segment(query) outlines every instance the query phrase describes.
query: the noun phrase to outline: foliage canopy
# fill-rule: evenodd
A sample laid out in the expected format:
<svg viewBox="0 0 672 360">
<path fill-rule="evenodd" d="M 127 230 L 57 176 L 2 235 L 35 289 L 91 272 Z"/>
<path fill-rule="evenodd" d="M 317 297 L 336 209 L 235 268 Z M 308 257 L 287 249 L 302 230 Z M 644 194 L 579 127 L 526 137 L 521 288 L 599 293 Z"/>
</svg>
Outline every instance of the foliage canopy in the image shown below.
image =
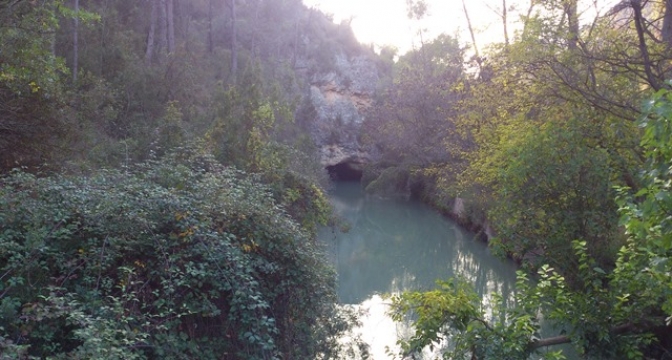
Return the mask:
<svg viewBox="0 0 672 360">
<path fill-rule="evenodd" d="M 249 175 L 220 165 L 210 157 L 193 151 L 178 151 L 161 160 L 142 163 L 128 170 L 102 170 L 88 177 L 58 176 L 40 179 L 22 172 L 16 172 L 2 180 L 0 195 L 0 255 L 1 348 L 3 353 L 23 358 L 198 359 L 244 358 L 251 359 L 332 357 L 338 335 L 348 325 L 335 307 L 334 275 L 314 241 L 274 201 L 267 187 L 258 184 Z"/>
</svg>

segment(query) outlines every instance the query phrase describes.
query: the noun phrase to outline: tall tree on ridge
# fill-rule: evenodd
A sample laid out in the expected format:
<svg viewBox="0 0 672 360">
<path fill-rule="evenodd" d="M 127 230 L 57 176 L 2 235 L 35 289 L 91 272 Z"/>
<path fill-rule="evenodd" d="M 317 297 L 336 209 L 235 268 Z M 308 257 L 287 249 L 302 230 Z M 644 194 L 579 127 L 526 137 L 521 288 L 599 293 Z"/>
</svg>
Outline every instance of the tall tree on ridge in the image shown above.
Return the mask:
<svg viewBox="0 0 672 360">
<path fill-rule="evenodd" d="M 579 29 L 578 8 L 577 0 L 564 0 L 564 10 L 567 17 L 568 23 L 568 46 L 570 50 L 576 49 L 578 44 Z"/>
<path fill-rule="evenodd" d="M 230 7 L 231 13 L 230 17 L 231 21 L 231 73 L 234 83 L 236 82 L 238 67 L 238 57 L 237 34 L 237 21 L 236 0 L 230 0 Z"/>
<path fill-rule="evenodd" d="M 475 59 L 477 63 L 479 68 L 479 73 L 481 69 L 482 71 L 482 60 L 480 56 L 473 28 L 468 12 L 465 1 L 463 0 L 462 0 L 463 10 L 467 21 L 468 27 L 472 41 L 473 46 L 475 54 Z"/>
<path fill-rule="evenodd" d="M 668 47 L 672 46 L 672 0 L 664 0 L 664 12 L 663 23 L 661 31 L 663 40 L 668 46 Z"/>
<path fill-rule="evenodd" d="M 175 53 L 175 38 L 174 15 L 174 0 L 165 0 L 166 4 L 166 12 L 167 34 L 167 43 L 168 47 L 167 49 L 169 54 Z"/>
<path fill-rule="evenodd" d="M 78 41 L 79 33 L 78 35 L 79 27 L 79 0 L 74 0 L 74 10 L 75 12 L 73 22 L 74 22 L 73 35 L 73 67 L 72 72 L 73 78 L 73 82 L 77 82 L 78 74 L 78 52 L 79 50 L 78 45 Z"/>
<path fill-rule="evenodd" d="M 507 24 L 507 7 L 506 0 L 502 0 L 502 15 L 503 27 L 505 42 L 505 46 L 508 47 L 509 45 L 508 27 Z"/>
<path fill-rule="evenodd" d="M 166 4 L 167 0 L 158 0 L 158 23 L 159 27 L 158 50 L 159 54 L 161 54 L 168 49 L 168 32 Z"/>
<path fill-rule="evenodd" d="M 145 57 L 145 62 L 148 66 L 151 62 L 153 57 L 154 51 L 154 47 L 156 32 L 156 27 L 158 7 L 158 0 L 150 0 L 151 11 L 150 14 L 150 26 L 147 38 L 147 43 Z"/>
</svg>

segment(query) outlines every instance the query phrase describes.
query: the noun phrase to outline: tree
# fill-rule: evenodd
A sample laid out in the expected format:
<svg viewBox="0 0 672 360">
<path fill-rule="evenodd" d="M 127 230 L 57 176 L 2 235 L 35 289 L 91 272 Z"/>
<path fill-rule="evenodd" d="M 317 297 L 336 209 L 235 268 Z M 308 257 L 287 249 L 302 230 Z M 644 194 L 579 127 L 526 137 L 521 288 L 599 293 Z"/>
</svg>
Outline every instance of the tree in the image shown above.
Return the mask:
<svg viewBox="0 0 672 360">
<path fill-rule="evenodd" d="M 173 54 L 175 51 L 175 25 L 174 6 L 174 2 L 177 0 L 166 0 L 166 11 L 167 33 L 167 50 L 168 54 Z"/>
<path fill-rule="evenodd" d="M 73 63 L 72 68 L 73 82 L 77 82 L 78 77 L 79 53 L 79 0 L 74 0 L 74 9 L 75 15 L 73 19 L 74 24 L 73 33 Z"/>
<path fill-rule="evenodd" d="M 214 50 L 213 29 L 213 1 L 215 0 L 209 0 L 208 5 L 208 34 L 207 42 L 208 44 L 208 51 L 211 55 L 212 54 Z"/>
<path fill-rule="evenodd" d="M 4 1 L 0 6 L 0 46 L 2 50 L 0 54 L 0 151 L 0 167 L 6 168 L 22 164 L 34 166 L 45 162 L 53 156 L 64 137 L 71 129 L 71 122 L 60 112 L 66 107 L 61 74 L 67 73 L 64 62 L 55 56 L 52 49 L 54 35 L 53 31 L 58 25 L 58 16 L 51 5 L 35 6 L 27 1 L 13 1 L 8 3 Z"/>
<path fill-rule="evenodd" d="M 453 107 L 460 97 L 460 91 L 455 88 L 464 75 L 462 68 L 463 51 L 456 40 L 445 34 L 430 42 L 426 43 L 421 47 L 402 56 L 393 67 L 393 85 L 386 89 L 379 102 L 375 104 L 364 127 L 370 141 L 378 144 L 388 157 L 397 163 L 404 163 L 411 166 L 426 166 L 434 162 L 446 161 L 448 156 L 442 145 L 450 135 L 453 124 L 450 120 L 455 113 Z"/>
<path fill-rule="evenodd" d="M 513 308 L 504 306 L 504 300 L 496 294 L 491 295 L 490 303 L 494 303 L 491 316 L 484 311 L 482 302 L 468 284 L 461 280 L 438 281 L 436 290 L 425 292 L 407 292 L 393 298 L 393 317 L 399 321 L 408 314 L 414 314 L 415 334 L 408 340 L 401 343 L 404 356 L 417 352 L 426 346 L 436 345 L 443 340 L 448 340 L 448 346 L 444 351 L 444 358 L 470 358 L 485 359 L 516 358 L 523 359 L 538 353 L 542 347 L 571 342 L 581 354 L 598 357 L 638 359 L 646 357 L 660 358 L 665 350 L 655 346 L 653 331 L 668 335 L 672 324 L 672 283 L 669 274 L 672 269 L 672 222 L 669 215 L 672 210 L 672 190 L 669 179 L 672 174 L 672 148 L 669 140 L 672 135 L 672 92 L 661 89 L 645 106 L 641 124 L 645 129 L 641 144 L 648 159 L 642 171 L 642 187 L 638 192 L 622 187 L 617 199 L 620 206 L 621 221 L 628 237 L 627 242 L 619 251 L 614 270 L 608 273 L 588 254 L 586 241 L 572 240 L 572 247 L 577 259 L 577 276 L 581 279 L 579 288 L 569 286 L 565 277 L 546 264 L 538 270 L 538 281 L 533 283 L 520 271 Z M 540 318 L 550 321 L 566 334 L 548 338 L 539 338 Z M 549 359 L 563 358 L 560 351 L 540 354 Z"/>
<path fill-rule="evenodd" d="M 672 45 L 672 3 L 670 0 L 666 0 L 663 2 L 664 10 L 664 15 L 662 28 L 661 33 L 663 41 L 668 44 L 668 46 Z"/>
<path fill-rule="evenodd" d="M 145 59 L 145 64 L 150 64 L 154 55 L 155 40 L 156 34 L 156 27 L 158 14 L 158 0 L 150 0 L 151 12 L 149 19 L 150 22 L 146 48 Z"/>
<path fill-rule="evenodd" d="M 484 67 L 488 76 L 464 82 L 468 93 L 464 96 L 456 125 L 458 131 L 471 147 L 465 149 L 464 157 L 469 163 L 458 177 L 459 186 L 448 184 L 445 191 L 471 200 L 478 213 L 486 214 L 497 234 L 494 244 L 519 261 L 529 264 L 551 263 L 573 286 L 576 257 L 570 249 L 570 239 L 580 238 L 588 241 L 588 250 L 604 268 L 613 262 L 619 243 L 616 209 L 610 189 L 616 185 L 638 186 L 634 174 L 641 163 L 637 125 L 631 120 L 638 112 L 633 101 L 645 93 L 633 73 L 612 73 L 595 57 L 587 60 L 582 54 L 593 51 L 617 64 L 617 53 L 637 39 L 635 33 L 619 34 L 600 21 L 581 33 L 583 37 L 577 39 L 577 48 L 570 49 L 568 12 L 573 12 L 574 5 L 564 2 L 547 2 L 547 13 L 539 13 L 527 20 L 525 35 L 504 48 L 497 48 L 489 55 Z M 454 173 L 453 168 L 445 167 L 441 173 Z M 591 86 L 600 96 L 591 93 Z"/>
<path fill-rule="evenodd" d="M 509 133 L 500 151 L 492 155 L 502 157 L 490 160 L 497 165 L 494 187 L 496 199 L 488 210 L 488 218 L 498 235 L 490 245 L 519 261 L 525 260 L 525 265 L 535 269 L 543 263 L 547 263 L 563 275 L 571 286 L 579 286 L 580 279 L 576 265 L 577 260 L 571 245 L 571 239 L 582 239 L 586 241 L 589 254 L 604 268 L 610 267 L 618 248 L 623 244 L 618 241 L 619 233 L 612 178 L 613 170 L 608 150 L 592 146 L 588 133 L 593 130 L 578 120 L 569 119 L 564 123 L 549 122 L 541 124 L 531 124 L 515 129 L 515 134 Z"/>
<path fill-rule="evenodd" d="M 237 19 L 236 0 L 230 0 L 229 5 L 230 12 L 231 42 L 231 72 L 233 79 L 233 83 L 235 84 L 237 80 L 238 66 L 238 36 L 237 31 L 238 27 L 237 23 Z"/>
<path fill-rule="evenodd" d="M 467 21 L 468 27 L 472 42 L 473 49 L 475 54 L 474 55 L 479 68 L 481 67 L 481 62 L 482 62 L 476 40 L 474 31 L 471 22 L 468 12 L 466 4 L 464 0 L 462 0 L 463 9 L 465 17 Z"/>
<path fill-rule="evenodd" d="M 578 4 L 578 0 L 564 0 L 564 11 L 567 18 L 568 30 L 568 46 L 569 50 L 576 50 L 578 46 L 579 38 L 579 25 Z"/>
<path fill-rule="evenodd" d="M 157 53 L 162 56 L 164 53 L 172 55 L 175 51 L 175 27 L 174 0 L 150 0 L 150 4 L 151 10 L 149 18 L 149 27 L 146 46 L 145 57 L 145 63 L 149 64 Z"/>
</svg>

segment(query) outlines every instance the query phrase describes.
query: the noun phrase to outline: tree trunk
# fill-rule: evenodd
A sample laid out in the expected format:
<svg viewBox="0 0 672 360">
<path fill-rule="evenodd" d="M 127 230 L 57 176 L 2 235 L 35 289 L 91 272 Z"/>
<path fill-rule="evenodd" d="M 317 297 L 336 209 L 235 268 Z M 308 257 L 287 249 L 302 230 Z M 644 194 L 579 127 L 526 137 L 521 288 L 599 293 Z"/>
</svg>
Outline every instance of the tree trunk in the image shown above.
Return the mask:
<svg viewBox="0 0 672 360">
<path fill-rule="evenodd" d="M 50 26 L 48 30 L 50 39 L 50 51 L 52 56 L 52 60 L 56 58 L 56 28 Z M 57 17 L 57 8 L 56 1 L 52 0 L 50 4 L 52 16 Z"/>
<path fill-rule="evenodd" d="M 236 0 L 231 0 L 231 53 L 232 60 L 231 65 L 231 73 L 234 83 L 236 83 L 238 67 L 237 30 Z"/>
<path fill-rule="evenodd" d="M 662 32 L 662 37 L 663 41 L 667 44 L 668 48 L 672 46 L 672 0 L 665 0 L 663 24 L 661 32 Z"/>
<path fill-rule="evenodd" d="M 212 18 L 213 14 L 213 1 L 215 0 L 209 0 L 208 24 L 208 51 L 211 55 L 214 51 L 213 36 Z"/>
<path fill-rule="evenodd" d="M 159 27 L 159 39 L 157 53 L 162 54 L 167 51 L 168 46 L 167 42 L 168 34 L 167 15 L 166 10 L 166 4 L 167 0 L 158 0 L 158 11 L 159 9 L 158 15 L 159 15 L 158 19 Z"/>
<path fill-rule="evenodd" d="M 503 27 L 505 43 L 505 47 L 507 47 L 508 49 L 509 44 L 509 40 L 507 22 L 507 7 L 506 0 L 502 0 L 502 15 Z"/>
<path fill-rule="evenodd" d="M 105 0 L 102 5 L 104 6 L 100 12 L 101 16 L 100 27 L 100 44 L 101 50 L 99 53 L 99 76 L 103 76 L 105 64 L 105 57 L 107 42 L 106 43 L 107 29 L 106 24 L 109 11 L 109 0 Z"/>
<path fill-rule="evenodd" d="M 577 0 L 565 0 L 564 10 L 567 16 L 568 22 L 568 47 L 570 50 L 574 50 L 578 48 L 579 30 L 578 9 Z"/>
<path fill-rule="evenodd" d="M 299 33 L 300 25 L 300 16 L 296 19 L 295 29 L 294 44 L 292 58 L 292 69 L 295 69 L 298 57 L 299 50 L 300 36 L 300 31 Z"/>
<path fill-rule="evenodd" d="M 629 0 L 634 13 L 634 21 L 639 43 L 639 47 L 641 54 L 647 81 L 654 90 L 659 90 L 661 87 L 657 77 L 653 74 L 652 65 L 648 49 L 645 39 L 644 19 L 642 13 L 642 5 L 641 0 Z"/>
<path fill-rule="evenodd" d="M 258 47 L 259 35 L 260 31 L 255 28 L 252 32 L 252 37 L 250 45 L 250 51 L 252 55 L 252 58 L 256 59 L 258 56 Z M 254 7 L 254 23 L 259 23 L 259 15 L 262 3 L 263 0 L 256 0 Z"/>
<path fill-rule="evenodd" d="M 533 11 L 535 4 L 535 0 L 530 0 L 530 5 L 527 12 L 523 22 L 523 27 L 522 36 L 520 36 L 524 39 L 526 35 L 527 27 Z"/>
<path fill-rule="evenodd" d="M 174 17 L 174 0 L 166 0 L 166 11 L 167 29 L 167 33 L 168 53 L 171 54 L 175 52 L 175 40 Z"/>
<path fill-rule="evenodd" d="M 481 60 L 476 41 L 474 32 L 467 9 L 466 4 L 464 0 L 462 0 L 463 9 L 464 11 L 465 17 L 467 21 L 468 27 L 472 41 L 473 46 L 474 48 L 476 61 L 480 69 L 481 67 Z"/>
<path fill-rule="evenodd" d="M 72 72 L 73 78 L 73 82 L 76 83 L 78 79 L 78 39 L 79 33 L 78 35 L 79 25 L 79 0 L 74 0 L 74 10 L 75 16 L 74 16 L 73 39 L 73 68 Z"/>
<path fill-rule="evenodd" d="M 151 4 L 150 25 L 149 32 L 147 38 L 147 44 L 145 58 L 145 62 L 147 65 L 151 64 L 152 58 L 154 53 L 155 41 L 155 35 L 156 29 L 158 0 L 151 0 Z"/>
</svg>

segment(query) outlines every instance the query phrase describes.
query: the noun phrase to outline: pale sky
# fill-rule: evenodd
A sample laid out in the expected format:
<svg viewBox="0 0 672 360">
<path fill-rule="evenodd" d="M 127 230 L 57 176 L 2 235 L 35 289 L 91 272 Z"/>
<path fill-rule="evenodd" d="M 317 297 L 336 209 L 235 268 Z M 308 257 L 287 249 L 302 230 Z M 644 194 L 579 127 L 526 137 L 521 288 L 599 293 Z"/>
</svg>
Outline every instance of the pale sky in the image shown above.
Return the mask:
<svg viewBox="0 0 672 360">
<path fill-rule="evenodd" d="M 366 44 L 372 43 L 377 46 L 388 45 L 396 46 L 402 53 L 412 48 L 413 44 L 419 45 L 420 41 L 416 35 L 421 27 L 427 30 L 425 40 L 429 40 L 444 32 L 454 36 L 458 30 L 463 41 L 467 41 L 468 33 L 461 34 L 468 29 L 460 0 L 428 0 L 429 8 L 429 15 L 420 22 L 407 19 L 406 0 L 302 0 L 308 7 L 315 7 L 326 13 L 333 14 L 335 23 L 352 18 L 351 26 L 359 41 Z M 501 32 L 501 21 L 497 15 L 482 4 L 482 0 L 468 0 L 467 6 L 474 25 L 481 32 L 487 30 L 489 24 L 497 26 L 497 30 Z"/>
<path fill-rule="evenodd" d="M 429 6 L 429 15 L 419 23 L 408 19 L 406 13 L 406 0 L 303 0 L 304 4 L 310 7 L 315 7 L 326 13 L 333 14 L 335 23 L 352 18 L 351 26 L 359 41 L 366 44 L 372 43 L 377 46 L 388 45 L 396 46 L 400 50 L 400 54 L 421 43 L 416 35 L 421 27 L 427 30 L 424 40 L 430 40 L 443 32 L 453 36 L 458 34 L 462 44 L 471 44 L 470 38 L 461 0 L 426 0 Z M 479 48 L 483 48 L 490 43 L 504 41 L 502 20 L 500 16 L 502 0 L 466 0 L 467 9 L 476 33 L 476 38 Z M 509 35 L 512 39 L 516 21 L 521 12 L 526 12 L 531 0 L 507 0 L 509 11 Z M 607 4 L 616 0 L 583 0 L 579 10 L 590 17 L 595 14 L 594 4 L 599 3 L 598 10 L 602 13 Z"/>
</svg>

